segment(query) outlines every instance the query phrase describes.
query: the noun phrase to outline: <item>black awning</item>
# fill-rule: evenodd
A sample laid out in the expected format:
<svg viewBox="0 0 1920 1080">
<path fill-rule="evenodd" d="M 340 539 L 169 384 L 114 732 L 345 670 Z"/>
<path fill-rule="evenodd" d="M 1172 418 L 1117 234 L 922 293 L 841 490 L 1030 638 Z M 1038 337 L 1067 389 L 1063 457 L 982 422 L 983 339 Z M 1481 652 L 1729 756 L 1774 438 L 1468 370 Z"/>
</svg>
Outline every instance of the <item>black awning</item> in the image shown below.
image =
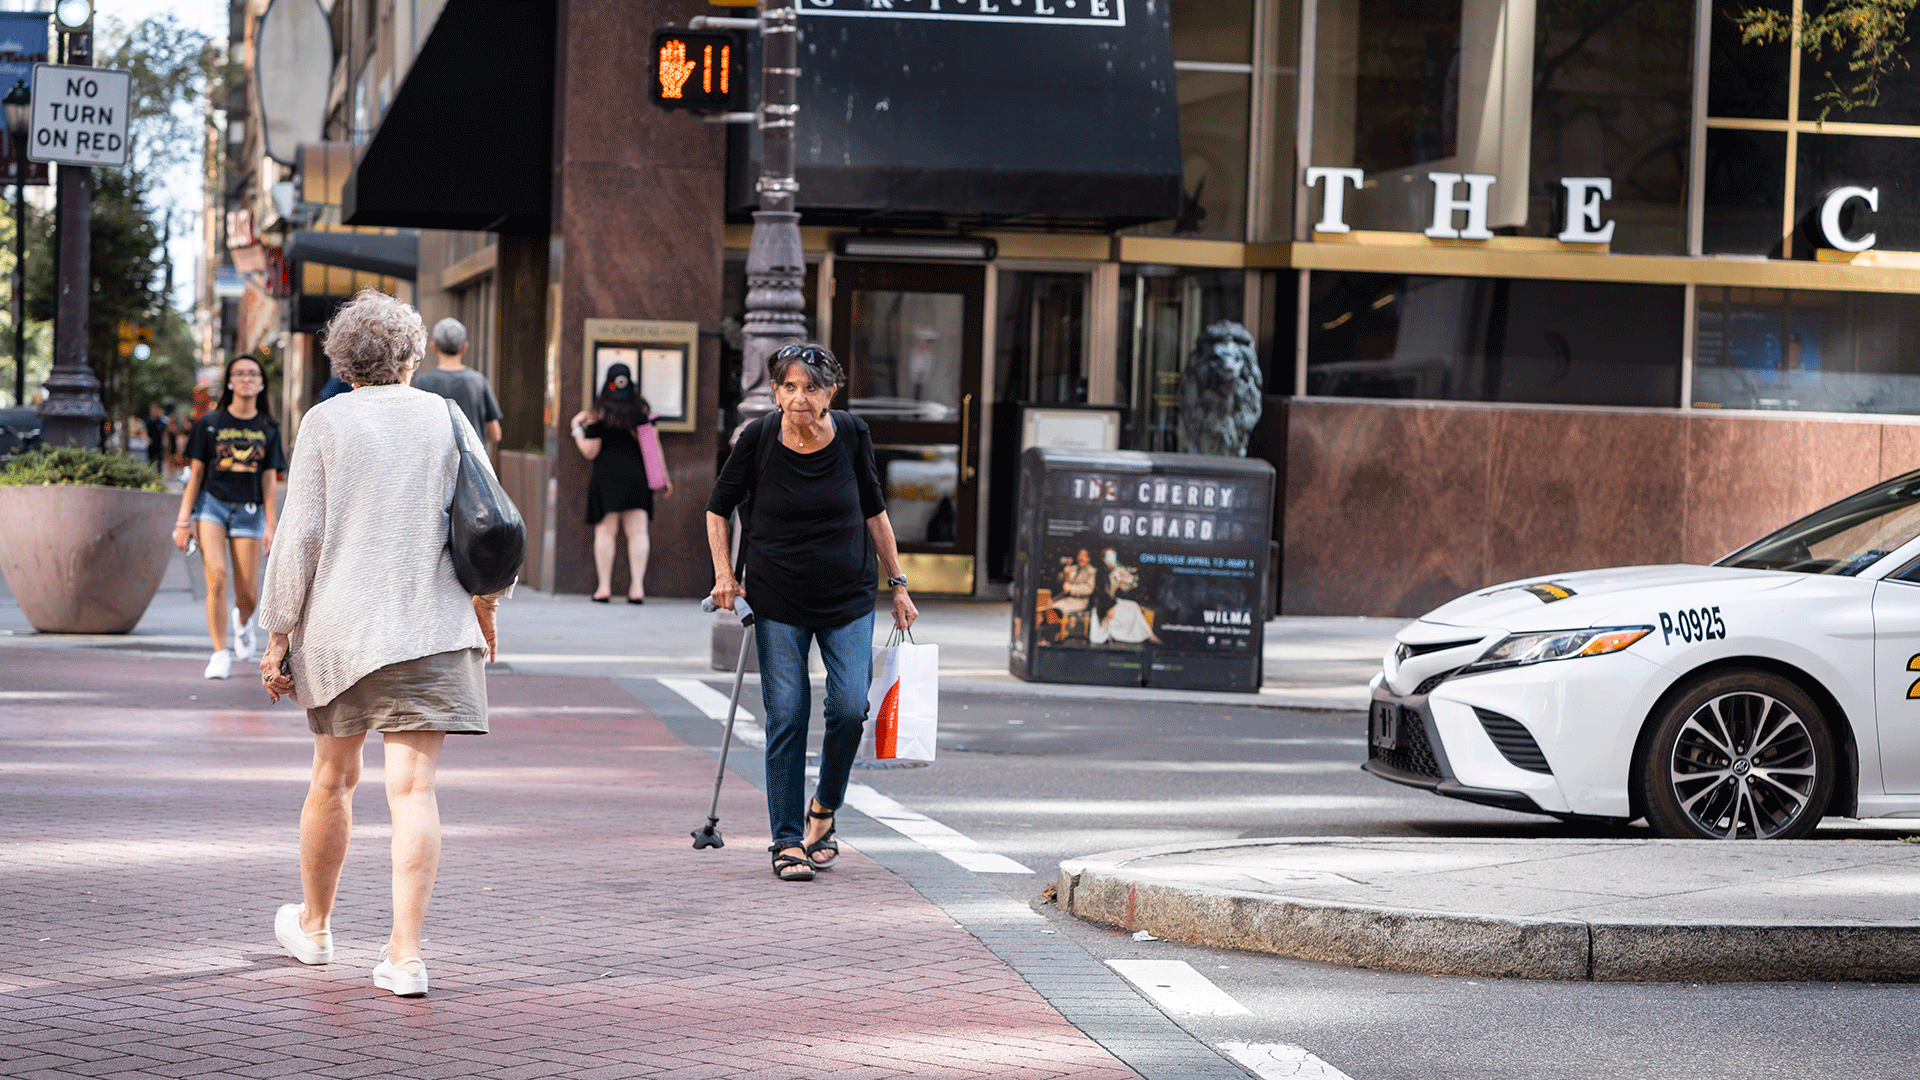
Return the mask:
<svg viewBox="0 0 1920 1080">
<path fill-rule="evenodd" d="M 286 245 L 284 255 L 290 261 L 316 263 L 409 280 L 416 280 L 418 264 L 418 236 L 416 230 L 405 229 L 390 233 L 300 230 L 293 232 Z"/>
<path fill-rule="evenodd" d="M 347 224 L 486 231 L 541 237 L 548 235 L 551 199 L 556 0 L 448 0 L 388 111 L 356 163 L 343 191 L 343 219 Z"/>
<path fill-rule="evenodd" d="M 1096 222 L 1110 228 L 1176 217 L 1180 209 L 1182 165 L 1167 4 L 1142 0 L 921 0 L 802 0 L 797 158 L 800 208 L 812 219 L 881 219 L 919 214 L 1017 220 Z M 753 208 L 759 168 L 759 131 L 740 124 L 730 143 L 729 205 L 734 212 Z M 759 95 L 757 46 L 749 63 L 755 98 Z"/>
</svg>

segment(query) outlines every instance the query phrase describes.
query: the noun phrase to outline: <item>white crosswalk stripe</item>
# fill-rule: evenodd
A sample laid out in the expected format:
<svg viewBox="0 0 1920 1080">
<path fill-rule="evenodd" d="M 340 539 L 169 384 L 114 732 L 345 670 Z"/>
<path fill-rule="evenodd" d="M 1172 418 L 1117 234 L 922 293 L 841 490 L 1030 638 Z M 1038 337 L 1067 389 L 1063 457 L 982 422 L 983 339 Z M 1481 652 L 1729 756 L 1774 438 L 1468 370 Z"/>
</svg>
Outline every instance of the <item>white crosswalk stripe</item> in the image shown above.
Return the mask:
<svg viewBox="0 0 1920 1080">
<path fill-rule="evenodd" d="M 1003 855 L 982 849 L 978 843 L 961 833 L 924 815 L 909 810 L 894 800 L 863 784 L 853 783 L 847 787 L 846 804 L 965 868 L 978 873 L 1033 874 L 1031 869 Z"/>
<path fill-rule="evenodd" d="M 655 680 L 661 685 L 682 697 L 709 718 L 724 723 L 727 717 L 730 698 L 705 682 L 690 678 L 662 678 Z M 742 744 L 762 749 L 766 742 L 765 731 L 756 721 L 753 713 L 744 704 L 739 707 L 735 717 L 734 735 Z"/>
<path fill-rule="evenodd" d="M 1251 1016 L 1252 1012 L 1184 961 L 1133 959 L 1108 960 L 1107 965 L 1171 1016 L 1214 1017 Z M 1283 1043 L 1220 1042 L 1217 1049 L 1265 1080 L 1352 1080 L 1347 1075 L 1304 1048 Z"/>
<path fill-rule="evenodd" d="M 976 841 L 926 816 L 912 811 L 864 784 L 848 784 L 846 804 L 970 871 L 982 873 L 1033 874 L 1029 868 L 1005 856 L 982 848 Z M 699 679 L 660 677 L 657 683 L 681 696 L 710 719 L 725 722 L 730 698 Z M 767 734 L 744 705 L 736 713 L 734 734 L 741 743 L 763 749 Z M 808 766 L 807 775 L 818 778 L 817 766 Z"/>
<path fill-rule="evenodd" d="M 1166 960 L 1117 959 L 1107 961 L 1109 966 L 1168 1013 L 1175 1016 L 1251 1016 L 1251 1011 L 1220 989 L 1186 962 Z"/>
<path fill-rule="evenodd" d="M 1262 1080 L 1352 1080 L 1346 1074 L 1305 1049 L 1291 1044 L 1222 1042 L 1217 1047 L 1232 1059 L 1248 1068 Z"/>
</svg>

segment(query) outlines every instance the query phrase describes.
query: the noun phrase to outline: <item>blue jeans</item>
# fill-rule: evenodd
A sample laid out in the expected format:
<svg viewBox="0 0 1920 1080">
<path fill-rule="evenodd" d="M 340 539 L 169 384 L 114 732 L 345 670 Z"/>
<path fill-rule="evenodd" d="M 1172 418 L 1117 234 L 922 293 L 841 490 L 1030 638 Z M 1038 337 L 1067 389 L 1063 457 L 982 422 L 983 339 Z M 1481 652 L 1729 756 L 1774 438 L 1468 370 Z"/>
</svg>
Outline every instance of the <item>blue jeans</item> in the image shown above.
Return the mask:
<svg viewBox="0 0 1920 1080">
<path fill-rule="evenodd" d="M 767 736 L 765 755 L 770 833 L 776 847 L 800 846 L 805 829 L 805 754 L 811 703 L 807 664 L 809 641 L 817 638 L 826 669 L 825 729 L 819 782 L 815 797 L 823 808 L 836 811 L 843 802 L 850 771 L 863 732 L 871 674 L 873 617 L 871 612 L 837 628 L 814 629 L 757 618 L 754 625 Z"/>
</svg>

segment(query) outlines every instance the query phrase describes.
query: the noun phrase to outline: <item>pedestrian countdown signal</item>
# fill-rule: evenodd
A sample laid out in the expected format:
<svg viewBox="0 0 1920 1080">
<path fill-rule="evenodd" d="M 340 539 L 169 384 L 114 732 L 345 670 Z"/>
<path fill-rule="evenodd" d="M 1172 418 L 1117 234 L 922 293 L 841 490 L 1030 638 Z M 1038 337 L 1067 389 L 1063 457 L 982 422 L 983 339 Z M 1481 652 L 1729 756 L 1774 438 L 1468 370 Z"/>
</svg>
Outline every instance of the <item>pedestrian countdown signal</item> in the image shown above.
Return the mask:
<svg viewBox="0 0 1920 1080">
<path fill-rule="evenodd" d="M 654 103 L 662 108 L 718 112 L 744 111 L 747 97 L 744 74 L 744 51 L 731 33 L 665 29 L 654 32 L 650 54 L 653 62 L 651 96 Z"/>
</svg>

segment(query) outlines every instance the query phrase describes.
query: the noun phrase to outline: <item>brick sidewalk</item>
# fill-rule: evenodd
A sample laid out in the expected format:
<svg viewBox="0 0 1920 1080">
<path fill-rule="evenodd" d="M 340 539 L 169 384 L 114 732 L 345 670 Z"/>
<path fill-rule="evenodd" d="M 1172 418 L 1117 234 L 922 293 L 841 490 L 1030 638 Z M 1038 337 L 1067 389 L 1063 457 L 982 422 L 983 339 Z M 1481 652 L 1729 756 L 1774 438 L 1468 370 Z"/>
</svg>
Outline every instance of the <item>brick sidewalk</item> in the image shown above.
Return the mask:
<svg viewBox="0 0 1920 1080">
<path fill-rule="evenodd" d="M 491 678 L 494 735 L 450 738 L 440 777 L 446 849 L 427 930 L 432 996 L 399 1000 L 373 988 L 369 972 L 386 931 L 388 858 L 377 739 L 372 739 L 335 923 L 336 963 L 308 969 L 280 953 L 270 931 L 274 908 L 298 898 L 297 825 L 310 745 L 299 710 L 270 706 L 246 672 L 225 684 L 200 680 L 201 659 L 136 659 L 102 651 L 10 646 L 0 654 L 0 1075 L 12 1077 L 737 1077 L 1134 1077 L 933 904 L 856 851 L 813 883 L 779 883 L 767 869 L 764 802 L 748 784 L 731 779 L 721 807 L 727 848 L 695 853 L 688 844 L 711 792 L 712 755 L 684 745 L 628 694 L 605 680 L 504 675 Z"/>
</svg>

